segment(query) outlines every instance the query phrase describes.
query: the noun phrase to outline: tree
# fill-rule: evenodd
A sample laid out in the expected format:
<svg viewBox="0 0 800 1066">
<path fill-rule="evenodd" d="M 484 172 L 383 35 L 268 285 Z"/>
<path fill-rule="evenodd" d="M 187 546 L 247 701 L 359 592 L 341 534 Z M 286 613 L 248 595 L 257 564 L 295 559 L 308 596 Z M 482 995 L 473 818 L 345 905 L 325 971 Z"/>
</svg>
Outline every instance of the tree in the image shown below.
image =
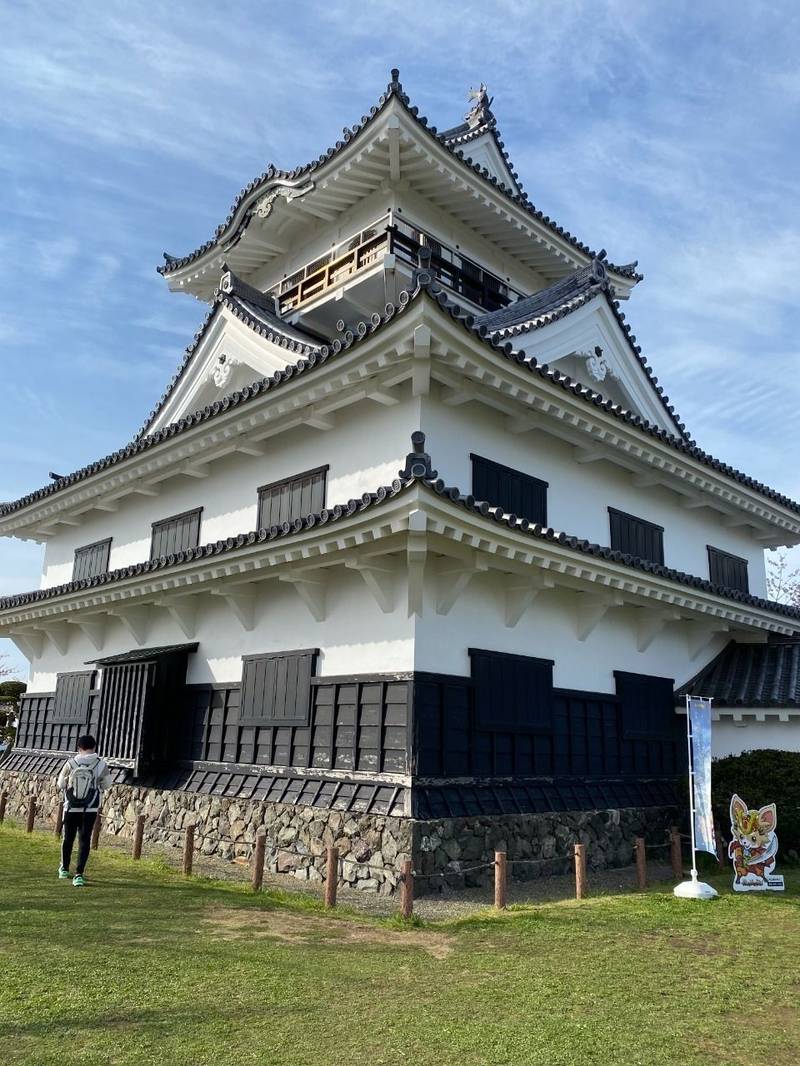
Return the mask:
<svg viewBox="0 0 800 1066">
<path fill-rule="evenodd" d="M 767 588 L 769 597 L 773 600 L 800 608 L 800 567 L 793 566 L 791 561 L 786 551 L 771 552 L 767 558 Z"/>
<path fill-rule="evenodd" d="M 26 691 L 27 686 L 25 682 L 13 680 L 0 680 L 0 745 L 9 745 L 13 743 L 16 731 L 16 724 L 20 695 Z M 0 656 L 0 678 L 8 677 L 12 672 L 5 664 L 4 660 Z"/>
</svg>

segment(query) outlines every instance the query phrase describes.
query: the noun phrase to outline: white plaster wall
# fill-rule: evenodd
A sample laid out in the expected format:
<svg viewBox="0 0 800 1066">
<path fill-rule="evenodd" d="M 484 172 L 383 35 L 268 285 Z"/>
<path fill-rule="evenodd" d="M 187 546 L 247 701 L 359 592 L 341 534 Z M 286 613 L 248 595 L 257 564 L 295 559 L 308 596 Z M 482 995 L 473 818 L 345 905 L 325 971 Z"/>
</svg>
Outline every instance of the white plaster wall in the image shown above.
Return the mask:
<svg viewBox="0 0 800 1066">
<path fill-rule="evenodd" d="M 247 633 L 223 599 L 205 594 L 198 595 L 197 652 L 189 656 L 188 683 L 241 681 L 242 655 L 316 647 L 321 649 L 317 672 L 327 676 L 408 671 L 413 669 L 414 623 L 408 616 L 404 576 L 398 572 L 395 583 L 396 601 L 394 612 L 383 614 L 358 573 L 336 569 L 327 592 L 327 618 L 320 623 L 314 620 L 295 588 L 273 579 L 257 584 L 256 626 Z M 119 619 L 109 619 L 104 649 L 99 653 L 76 626 L 65 655 L 46 642 L 42 656 L 33 664 L 29 692 L 54 691 L 57 673 L 84 669 L 86 662 L 137 648 L 137 643 Z M 153 607 L 145 646 L 154 647 L 187 642 L 187 638 L 164 608 Z"/>
<path fill-rule="evenodd" d="M 742 722 L 735 722 L 729 719 L 714 720 L 712 726 L 712 758 L 720 758 L 730 755 L 737 755 L 749 750 L 772 749 L 799 752 L 800 748 L 800 716 L 792 716 L 788 722 L 780 722 L 777 715 L 760 722 L 755 720 L 754 712 L 749 712 L 754 716 Z M 742 709 L 741 713 L 748 715 L 747 709 Z"/>
<path fill-rule="evenodd" d="M 602 545 L 610 545 L 609 506 L 663 526 L 665 565 L 705 578 L 709 576 L 707 548 L 708 544 L 747 559 L 751 594 L 766 596 L 765 551 L 744 527 L 726 528 L 719 513 L 706 508 L 689 510 L 680 506 L 679 497 L 663 487 L 636 488 L 629 473 L 605 461 L 577 464 L 571 445 L 543 432 L 512 434 L 505 430 L 502 414 L 475 402 L 453 407 L 442 404 L 437 391 L 424 401 L 422 427 L 428 436 L 426 446 L 442 479 L 468 493 L 472 488 L 471 452 L 548 481 L 548 523 L 551 527 Z"/>
<path fill-rule="evenodd" d="M 505 626 L 503 579 L 491 572 L 476 575 L 446 617 L 435 613 L 435 583 L 427 582 L 425 613 L 416 628 L 415 663 L 416 670 L 468 675 L 470 671 L 468 649 L 472 647 L 554 660 L 554 684 L 558 687 L 610 693 L 615 692 L 614 670 L 671 678 L 679 685 L 693 676 L 723 648 L 730 636 L 718 636 L 692 661 L 689 656 L 685 623 L 669 623 L 645 653 L 637 650 L 638 607 L 611 609 L 584 642 L 578 641 L 576 633 L 576 609 L 582 594 L 556 589 L 541 593 L 514 628 Z"/>
<path fill-rule="evenodd" d="M 268 452 L 261 458 L 237 453 L 212 463 L 210 475 L 202 480 L 182 475 L 163 482 L 162 492 L 157 497 L 127 496 L 116 513 L 89 511 L 79 527 L 67 527 L 47 541 L 41 587 L 50 587 L 71 581 L 75 548 L 111 537 L 110 569 L 116 569 L 149 559 L 152 522 L 203 506 L 199 543 L 207 543 L 257 528 L 257 487 L 324 464 L 329 464 L 327 502 L 331 506 L 372 491 L 396 478 L 411 447 L 410 435 L 419 425 L 419 402 L 410 398 L 390 408 L 366 401 L 347 409 L 332 431 L 299 428 L 267 441 Z"/>
</svg>

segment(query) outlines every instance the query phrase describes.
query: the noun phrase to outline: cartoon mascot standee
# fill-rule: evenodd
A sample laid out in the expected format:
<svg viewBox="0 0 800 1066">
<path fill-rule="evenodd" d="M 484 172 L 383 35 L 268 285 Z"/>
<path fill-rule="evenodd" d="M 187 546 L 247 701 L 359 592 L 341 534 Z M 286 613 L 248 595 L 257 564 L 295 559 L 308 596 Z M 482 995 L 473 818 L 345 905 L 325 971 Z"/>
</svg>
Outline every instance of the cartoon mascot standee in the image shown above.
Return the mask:
<svg viewBox="0 0 800 1066">
<path fill-rule="evenodd" d="M 778 848 L 778 840 L 775 832 L 777 821 L 776 804 L 770 804 L 757 810 L 749 808 L 738 795 L 734 794 L 730 806 L 731 831 L 732 839 L 728 849 L 728 854 L 732 861 L 735 873 L 733 887 L 735 891 L 758 891 L 771 890 L 782 891 L 784 887 L 784 877 L 774 874 Z"/>
</svg>

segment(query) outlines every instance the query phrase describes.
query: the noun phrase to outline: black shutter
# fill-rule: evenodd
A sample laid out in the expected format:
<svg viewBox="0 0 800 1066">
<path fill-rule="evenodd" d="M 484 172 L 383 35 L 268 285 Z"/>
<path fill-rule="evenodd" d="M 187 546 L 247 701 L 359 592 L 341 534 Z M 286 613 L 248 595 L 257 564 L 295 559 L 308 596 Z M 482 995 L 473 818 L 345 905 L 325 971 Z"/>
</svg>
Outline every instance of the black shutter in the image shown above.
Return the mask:
<svg viewBox="0 0 800 1066">
<path fill-rule="evenodd" d="M 624 737 L 667 738 L 674 734 L 677 722 L 674 697 L 674 680 L 665 678 L 614 671 L 617 691 L 620 698 L 622 717 L 622 729 Z"/>
<path fill-rule="evenodd" d="M 65 723 L 84 724 L 88 722 L 89 716 L 89 697 L 95 672 L 90 670 L 84 672 L 62 673 L 57 675 L 55 698 L 51 722 L 61 724 Z"/>
<path fill-rule="evenodd" d="M 243 657 L 243 668 L 239 725 L 280 726 L 309 726 L 311 679 L 314 673 L 318 649 L 300 650 Z"/>
<path fill-rule="evenodd" d="M 474 701 L 476 726 L 480 729 L 538 732 L 551 730 L 553 706 L 552 661 L 530 657 L 470 649 L 471 669 L 474 687 Z"/>
<path fill-rule="evenodd" d="M 663 538 L 663 527 L 609 507 L 611 546 L 613 550 L 662 565 L 664 564 Z"/>
<path fill-rule="evenodd" d="M 713 584 L 745 593 L 749 592 L 748 569 L 747 560 L 730 554 L 708 545 L 709 569 L 710 580 Z"/>
<path fill-rule="evenodd" d="M 75 549 L 72 581 L 80 581 L 108 571 L 111 542 L 110 538 Z"/>
<path fill-rule="evenodd" d="M 326 480 L 328 467 L 327 465 L 261 487 L 258 491 L 258 511 L 257 528 L 265 529 L 321 512 L 325 505 Z"/>
<path fill-rule="evenodd" d="M 505 511 L 541 525 L 547 525 L 547 493 L 548 483 L 517 470 L 473 454 L 472 459 L 472 493 L 475 498 L 500 507 Z"/>
<path fill-rule="evenodd" d="M 197 509 L 161 520 L 152 524 L 152 530 L 150 558 L 154 559 L 164 556 L 168 556 L 197 546 L 199 542 L 200 525 L 202 508 Z"/>
</svg>

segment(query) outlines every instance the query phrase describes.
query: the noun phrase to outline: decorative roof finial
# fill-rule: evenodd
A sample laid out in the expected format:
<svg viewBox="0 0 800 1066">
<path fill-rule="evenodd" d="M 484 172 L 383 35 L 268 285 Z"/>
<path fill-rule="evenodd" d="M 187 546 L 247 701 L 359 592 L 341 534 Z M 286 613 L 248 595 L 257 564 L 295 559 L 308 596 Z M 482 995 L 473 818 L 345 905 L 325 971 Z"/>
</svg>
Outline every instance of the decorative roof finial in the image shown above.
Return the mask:
<svg viewBox="0 0 800 1066">
<path fill-rule="evenodd" d="M 494 97 L 489 97 L 486 85 L 482 81 L 478 89 L 470 88 L 467 99 L 474 102 L 470 110 L 465 116 L 466 122 L 473 128 L 494 121 L 494 117 L 491 111 L 491 107 Z"/>
<path fill-rule="evenodd" d="M 425 434 L 421 431 L 414 431 L 411 436 L 412 450 L 406 457 L 405 467 L 399 473 L 400 478 L 406 480 L 415 479 L 435 480 L 438 476 L 438 472 L 432 468 L 430 455 L 424 450 L 425 444 Z"/>
<path fill-rule="evenodd" d="M 389 90 L 399 92 L 403 90 L 399 79 L 400 77 L 400 73 L 398 68 L 392 68 L 390 73 L 391 79 L 389 86 Z"/>
</svg>

